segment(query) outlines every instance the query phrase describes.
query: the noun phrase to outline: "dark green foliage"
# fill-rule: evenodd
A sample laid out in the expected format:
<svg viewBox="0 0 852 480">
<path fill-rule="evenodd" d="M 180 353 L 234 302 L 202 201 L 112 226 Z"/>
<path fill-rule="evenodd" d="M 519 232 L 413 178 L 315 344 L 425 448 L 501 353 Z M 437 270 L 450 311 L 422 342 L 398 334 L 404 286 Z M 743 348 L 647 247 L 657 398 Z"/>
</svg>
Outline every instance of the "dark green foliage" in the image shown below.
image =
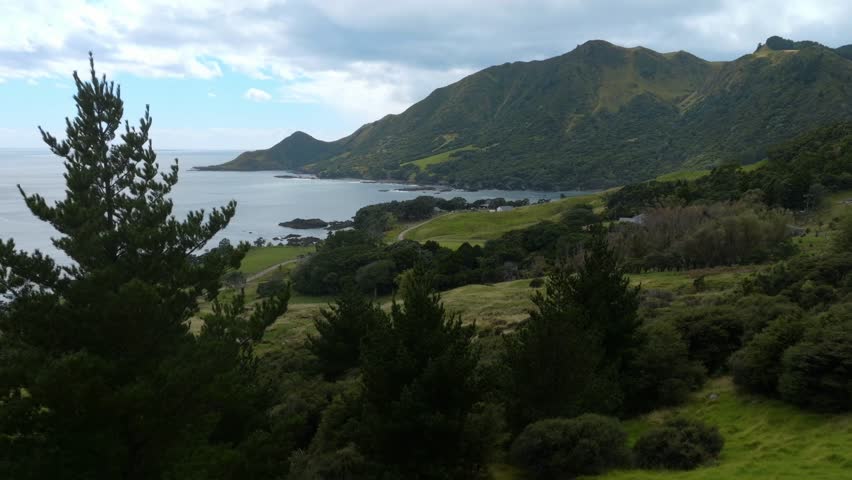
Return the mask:
<svg viewBox="0 0 852 480">
<path fill-rule="evenodd" d="M 624 377 L 625 401 L 625 409 L 630 413 L 642 413 L 659 407 L 677 405 L 687 400 L 689 394 L 702 386 L 705 379 L 705 368 L 700 362 L 690 359 L 688 347 L 677 328 L 669 322 L 656 321 L 644 325 L 637 333 L 639 339 L 635 354 L 629 360 Z"/>
<path fill-rule="evenodd" d="M 516 433 L 528 423 L 544 418 L 575 416 L 584 412 L 614 413 L 620 410 L 623 400 L 620 382 L 625 360 L 634 346 L 637 326 L 638 289 L 631 286 L 608 246 L 602 230 L 597 230 L 586 246 L 583 264 L 573 271 L 563 266 L 555 270 L 548 279 L 544 295 L 539 291 L 532 297 L 536 308 L 531 311 L 529 320 L 521 325 L 515 334 L 507 338 L 505 362 L 508 371 L 506 399 L 510 425 Z"/>
<path fill-rule="evenodd" d="M 846 251 L 818 256 L 798 256 L 786 262 L 780 262 L 746 280 L 743 284 L 744 291 L 760 293 L 771 296 L 780 296 L 794 302 L 803 308 L 808 309 L 833 303 L 843 298 L 852 291 L 852 283 L 849 279 L 852 272 L 852 252 Z"/>
<path fill-rule="evenodd" d="M 729 356 L 741 347 L 746 313 L 729 306 L 696 306 L 681 309 L 670 313 L 660 320 L 670 322 L 679 330 L 687 345 L 690 359 L 700 362 L 710 374 L 717 374 L 725 370 Z"/>
<path fill-rule="evenodd" d="M 639 288 L 630 286 L 630 281 L 624 269 L 619 263 L 614 250 L 609 246 L 603 229 L 597 227 L 589 240 L 584 246 L 583 262 L 578 266 L 576 273 L 567 279 L 566 297 L 554 299 L 559 302 L 578 307 L 586 328 L 591 329 L 601 341 L 605 361 L 610 365 L 618 368 L 622 360 L 633 345 L 634 334 L 638 326 L 637 311 L 639 303 Z"/>
<path fill-rule="evenodd" d="M 53 153 L 65 160 L 66 197 L 51 206 L 39 195 L 23 195 L 31 213 L 60 232 L 54 244 L 75 262 L 60 268 L 45 256 L 16 251 L 12 241 L 0 242 L 0 332 L 0 477 L 22 479 L 274 478 L 279 472 L 274 462 L 254 463 L 254 452 L 268 448 L 270 392 L 258 376 L 253 349 L 268 325 L 286 311 L 289 294 L 282 292 L 247 313 L 240 294 L 229 304 L 214 301 L 212 312 L 203 315 L 204 326 L 198 336 L 189 333 L 189 319 L 198 313 L 198 297 L 216 298 L 225 270 L 238 267 L 247 246 L 231 247 L 228 243 L 203 256 L 194 255 L 231 221 L 237 206 L 233 203 L 209 213 L 191 212 L 183 222 L 174 218 L 170 193 L 178 179 L 177 163 L 161 175 L 148 136 L 152 121 L 147 111 L 136 128 L 127 127 L 117 139 L 124 105 L 115 86 L 96 76 L 92 65 L 91 80 L 85 83 L 75 73 L 77 117 L 69 121 L 63 142 L 44 132 L 42 137 Z"/>
<path fill-rule="evenodd" d="M 270 441 L 254 454 L 259 464 L 269 464 L 270 469 L 274 468 L 278 477 L 288 471 L 292 452 L 308 449 L 321 430 L 324 416 L 338 396 L 346 396 L 351 391 L 356 390 L 357 377 L 347 376 L 331 381 L 324 379 L 319 361 L 309 350 L 306 342 L 289 342 L 285 348 L 269 349 L 257 358 L 258 372 L 262 379 L 273 386 L 271 394 L 275 400 L 274 406 L 269 409 L 272 423 L 270 434 Z"/>
<path fill-rule="evenodd" d="M 848 252 L 852 251 L 852 214 L 848 214 L 841 219 L 836 232 L 834 240 L 834 249 L 839 252 Z"/>
<path fill-rule="evenodd" d="M 513 443 L 511 449 L 511 456 L 514 462 L 528 471 L 534 479 L 548 480 L 557 479 L 569 479 L 584 475 L 597 475 L 611 469 L 626 466 L 630 460 L 630 452 L 627 446 L 627 435 L 617 420 L 593 414 L 586 414 L 575 418 L 557 418 L 538 421 L 526 427 Z"/>
<path fill-rule="evenodd" d="M 602 352 L 592 332 L 584 329 L 578 320 L 580 313 L 577 307 L 566 302 L 568 285 L 567 280 L 571 274 L 565 269 L 556 269 L 546 281 L 545 294 L 538 292 L 532 297 L 536 308 L 530 312 L 530 319 L 523 323 L 512 336 L 507 336 L 504 363 L 507 369 L 506 401 L 509 426 L 515 432 L 519 432 L 529 423 L 546 418 L 575 416 L 587 410 L 597 410 L 592 403 L 596 398 L 588 400 L 596 372 L 601 364 Z"/>
<path fill-rule="evenodd" d="M 846 308 L 844 318 L 834 321 L 821 322 L 810 327 L 801 342 L 790 348 L 783 355 L 782 372 L 778 382 L 778 390 L 784 400 L 808 408 L 820 411 L 849 411 L 852 407 L 852 323 L 848 314 L 852 312 L 852 308 Z"/>
<path fill-rule="evenodd" d="M 314 320 L 317 336 L 309 336 L 307 343 L 309 350 L 319 359 L 322 370 L 326 376 L 333 378 L 357 366 L 361 350 L 361 341 L 371 328 L 384 320 L 385 315 L 379 306 L 372 303 L 362 294 L 353 288 L 346 288 L 327 309 L 320 309 L 320 316 Z"/>
<path fill-rule="evenodd" d="M 338 293 L 344 284 L 354 283 L 365 293 L 377 295 L 391 293 L 396 276 L 418 263 L 428 264 L 434 276 L 434 286 L 441 291 L 469 284 L 511 280 L 545 275 L 551 267 L 553 260 L 574 253 L 590 234 L 579 226 L 545 221 L 523 229 L 508 232 L 499 238 L 488 241 L 484 247 L 465 243 L 454 250 L 442 247 L 435 242 L 427 242 L 422 245 L 415 241 L 403 240 L 384 247 L 373 233 L 360 227 L 348 232 L 342 231 L 331 234 L 314 255 L 304 262 L 293 272 L 294 288 L 302 293 L 313 294 Z M 578 207 L 582 218 L 590 219 L 586 207 Z M 487 202 L 506 203 L 501 199 L 494 199 Z"/>
<path fill-rule="evenodd" d="M 650 179 L 660 174 L 689 167 L 706 167 L 730 161 L 747 164 L 764 159 L 768 147 L 809 129 L 851 118 L 852 106 L 849 102 L 852 62 L 831 49 L 814 44 L 795 53 L 765 52 L 714 65 L 685 52 L 665 56 L 644 48 L 626 49 L 600 41 L 589 41 L 567 54 L 542 61 L 509 63 L 491 67 L 435 91 L 400 115 L 388 116 L 332 143 L 318 142 L 299 132 L 269 150 L 245 153 L 220 169 L 263 169 L 272 161 L 280 168 L 302 167 L 325 177 L 353 176 L 456 185 L 477 188 L 488 186 L 512 189 L 571 189 L 617 185 Z M 451 151 L 448 160 L 422 169 L 408 162 Z"/>
<path fill-rule="evenodd" d="M 279 294 L 290 288 L 290 284 L 282 280 L 275 279 L 273 280 L 265 281 L 258 284 L 256 291 L 258 297 L 263 298 L 271 297 Z"/>
<path fill-rule="evenodd" d="M 476 421 L 476 405 L 481 401 L 483 393 L 475 375 L 479 355 L 471 343 L 474 333 L 473 326 L 463 326 L 458 318 L 447 313 L 432 288 L 431 279 L 421 266 L 403 276 L 400 288 L 401 303 L 394 303 L 389 319 L 378 323 L 366 336 L 362 345 L 361 368 L 364 384 L 362 427 L 359 432 L 358 448 L 370 461 L 382 466 L 385 478 L 473 478 L 481 472 L 492 444 L 479 438 L 482 432 L 470 428 Z"/>
<path fill-rule="evenodd" d="M 812 41 L 795 41 L 776 36 L 772 36 L 767 39 L 765 43 L 766 47 L 775 50 L 798 50 L 804 48 L 821 45 Z"/>
<path fill-rule="evenodd" d="M 563 214 L 560 222 L 574 230 L 580 230 L 584 227 L 590 225 L 600 222 L 600 218 L 595 214 L 591 205 L 584 204 L 575 206 Z"/>
<path fill-rule="evenodd" d="M 366 292 L 372 292 L 375 296 L 380 292 L 387 292 L 393 289 L 396 274 L 398 270 L 396 264 L 391 259 L 384 259 L 375 261 L 361 267 L 356 271 L 354 279 L 360 290 Z"/>
<path fill-rule="evenodd" d="M 634 446 L 634 460 L 640 468 L 655 469 L 690 470 L 717 458 L 721 452 L 724 445 L 724 440 L 717 427 L 709 426 L 699 421 L 682 418 L 676 418 L 667 421 L 661 426 L 648 431 L 640 437 Z"/>
<path fill-rule="evenodd" d="M 345 284 L 354 282 L 357 270 L 366 265 L 384 259 L 383 247 L 371 236 L 359 230 L 335 231 L 318 247 L 317 252 L 295 269 L 292 274 L 295 289 L 303 293 L 316 295 L 340 292 Z"/>
<path fill-rule="evenodd" d="M 781 361 L 785 351 L 800 341 L 804 333 L 805 323 L 800 317 L 786 316 L 774 321 L 731 357 L 730 364 L 734 382 L 739 386 L 751 392 L 774 395 L 777 390 L 778 379 L 782 369 Z"/>
<path fill-rule="evenodd" d="M 331 452 L 311 455 L 303 451 L 297 451 L 291 461 L 291 466 L 288 480 L 351 480 L 376 478 L 375 475 L 380 471 L 375 465 L 370 465 L 355 445 L 351 444 Z"/>
<path fill-rule="evenodd" d="M 354 442 L 359 438 L 361 426 L 360 421 L 363 402 L 361 386 L 355 382 L 334 398 L 323 412 L 321 421 L 309 447 L 295 452 L 291 458 L 291 467 L 287 478 L 295 480 L 299 479 L 310 480 L 365 479 L 376 478 L 381 470 L 379 466 L 367 460 Z"/>
<path fill-rule="evenodd" d="M 802 317 L 804 313 L 800 307 L 785 297 L 774 297 L 757 294 L 741 296 L 736 302 L 735 307 L 743 320 L 743 343 L 747 343 L 757 334 L 761 332 L 776 320 L 785 317 L 793 319 Z"/>
<path fill-rule="evenodd" d="M 635 215 L 651 208 L 735 200 L 750 196 L 768 205 L 793 209 L 815 208 L 815 192 L 844 190 L 852 188 L 852 124 L 846 122 L 811 130 L 799 136 L 771 148 L 767 153 L 767 164 L 753 171 L 747 172 L 734 165 L 723 166 L 712 170 L 710 174 L 692 181 L 662 182 L 654 181 L 629 185 L 607 196 L 608 214 L 611 218 Z"/>
</svg>

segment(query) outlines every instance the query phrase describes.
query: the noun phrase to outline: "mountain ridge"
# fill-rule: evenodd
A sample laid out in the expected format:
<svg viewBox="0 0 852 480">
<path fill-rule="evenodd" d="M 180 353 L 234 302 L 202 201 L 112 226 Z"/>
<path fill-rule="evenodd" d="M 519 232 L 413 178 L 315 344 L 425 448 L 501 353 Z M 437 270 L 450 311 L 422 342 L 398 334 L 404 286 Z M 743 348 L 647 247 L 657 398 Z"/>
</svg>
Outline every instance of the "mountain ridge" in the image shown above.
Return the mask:
<svg viewBox="0 0 852 480">
<path fill-rule="evenodd" d="M 727 162 L 749 163 L 760 160 L 768 146 L 810 128 L 852 117 L 852 62 L 847 55 L 852 45 L 832 49 L 813 42 L 794 42 L 772 36 L 754 52 L 726 62 L 710 62 L 684 51 L 661 53 L 642 47 L 622 48 L 603 40 L 589 40 L 571 51 L 550 59 L 494 65 L 437 89 L 401 113 L 367 123 L 346 137 L 327 143 L 298 131 L 269 149 L 245 152 L 230 162 L 209 169 L 232 170 L 289 169 L 309 172 L 324 177 L 353 177 L 450 184 L 470 188 L 496 187 L 553 189 L 606 187 L 641 180 L 686 167 L 704 167 Z"/>
</svg>

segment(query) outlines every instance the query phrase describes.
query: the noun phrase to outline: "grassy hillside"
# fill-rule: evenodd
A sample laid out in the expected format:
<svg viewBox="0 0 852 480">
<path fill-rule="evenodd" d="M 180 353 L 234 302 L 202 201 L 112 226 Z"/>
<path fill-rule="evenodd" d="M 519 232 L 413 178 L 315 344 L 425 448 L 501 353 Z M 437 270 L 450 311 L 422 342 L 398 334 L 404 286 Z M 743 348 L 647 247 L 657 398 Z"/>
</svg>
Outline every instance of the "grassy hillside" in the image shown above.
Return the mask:
<svg viewBox="0 0 852 480">
<path fill-rule="evenodd" d="M 436 154 L 403 164 L 403 165 L 414 164 L 422 170 L 430 166 L 442 163 L 448 161 L 453 154 L 464 151 L 477 150 L 477 147 L 471 145 L 462 147 Z"/>
<path fill-rule="evenodd" d="M 244 258 L 239 270 L 248 275 L 256 273 L 266 268 L 286 261 L 293 260 L 301 256 L 314 251 L 314 247 L 271 246 L 270 247 L 254 248 L 250 249 Z"/>
<path fill-rule="evenodd" d="M 711 382 L 687 404 L 680 408 L 657 412 L 626 424 L 633 439 L 668 415 L 679 414 L 717 425 L 725 438 L 726 443 L 718 464 L 689 472 L 650 472 L 632 471 L 612 473 L 596 478 L 610 480 L 647 480 L 680 479 L 687 480 L 734 479 L 740 480 L 787 479 L 831 480 L 845 478 L 852 468 L 852 414 L 824 415 L 807 412 L 779 401 L 738 393 L 729 378 L 721 378 Z M 707 398 L 712 392 L 720 396 L 716 402 Z"/>
<path fill-rule="evenodd" d="M 824 415 L 809 413 L 779 401 L 738 393 L 729 378 L 720 378 L 710 382 L 685 405 L 676 409 L 654 412 L 641 418 L 627 422 L 626 427 L 633 442 L 644 431 L 671 415 L 679 414 L 718 426 L 725 439 L 725 446 L 717 465 L 707 466 L 690 472 L 628 470 L 590 478 L 605 480 L 708 480 L 725 479 L 748 480 L 784 479 L 835 480 L 847 478 L 852 466 L 852 415 Z M 526 478 L 521 472 L 506 466 L 496 466 L 496 480 L 522 480 Z M 718 400 L 714 401 L 707 399 L 712 394 L 718 394 Z"/>
<path fill-rule="evenodd" d="M 601 194 L 591 194 L 551 201 L 546 204 L 523 207 L 506 212 L 458 212 L 439 217 L 421 226 L 410 231 L 406 235 L 406 239 L 421 241 L 433 240 L 442 244 L 455 245 L 465 242 L 479 243 L 496 238 L 509 231 L 527 227 L 545 220 L 558 220 L 561 215 L 573 206 L 584 203 L 589 203 L 596 206 L 602 204 Z"/>
<path fill-rule="evenodd" d="M 321 142 L 299 131 L 270 149 L 246 153 L 218 169 L 300 168 L 328 177 L 351 176 L 454 184 L 474 188 L 488 187 L 558 189 L 597 188 L 647 180 L 674 171 L 700 171 L 721 162 L 751 163 L 763 158 L 767 147 L 807 130 L 852 117 L 852 63 L 842 49 L 834 50 L 812 42 L 791 42 L 792 49 L 763 48 L 729 62 L 708 62 L 685 52 L 663 54 L 644 48 L 622 48 L 603 41 L 588 41 L 567 54 L 541 61 L 508 63 L 486 69 L 437 90 L 399 115 L 389 115 L 333 142 Z"/>
<path fill-rule="evenodd" d="M 655 178 L 656 181 L 667 182 L 678 181 L 682 180 L 685 181 L 689 181 L 704 177 L 710 174 L 711 170 L 709 169 L 702 169 L 700 170 L 685 170 L 677 171 L 662 175 Z M 740 167 L 744 171 L 752 171 L 767 164 L 767 162 L 764 158 L 764 160 Z"/>
</svg>

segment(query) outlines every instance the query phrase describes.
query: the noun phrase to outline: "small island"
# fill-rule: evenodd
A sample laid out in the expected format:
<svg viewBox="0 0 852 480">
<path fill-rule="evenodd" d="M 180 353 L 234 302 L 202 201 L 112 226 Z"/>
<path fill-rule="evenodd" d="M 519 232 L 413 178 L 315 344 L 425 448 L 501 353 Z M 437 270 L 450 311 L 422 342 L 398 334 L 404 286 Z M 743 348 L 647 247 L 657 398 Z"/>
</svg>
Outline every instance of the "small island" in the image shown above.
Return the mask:
<svg viewBox="0 0 852 480">
<path fill-rule="evenodd" d="M 326 229 L 330 231 L 335 231 L 353 227 L 354 223 L 352 220 L 334 221 L 326 221 L 317 218 L 307 219 L 297 218 L 290 221 L 279 223 L 279 226 L 296 229 Z"/>
<path fill-rule="evenodd" d="M 325 221 L 317 218 L 307 219 L 297 218 L 290 221 L 284 222 L 279 223 L 279 226 L 296 229 L 319 229 L 327 227 L 329 224 Z"/>
</svg>

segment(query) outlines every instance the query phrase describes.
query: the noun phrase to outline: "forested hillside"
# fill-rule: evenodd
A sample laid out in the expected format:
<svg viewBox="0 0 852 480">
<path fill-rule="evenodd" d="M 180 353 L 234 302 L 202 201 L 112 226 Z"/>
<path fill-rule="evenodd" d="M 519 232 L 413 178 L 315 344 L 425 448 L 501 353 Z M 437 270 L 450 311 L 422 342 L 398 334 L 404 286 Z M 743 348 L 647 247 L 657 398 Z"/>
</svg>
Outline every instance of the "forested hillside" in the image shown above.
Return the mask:
<svg viewBox="0 0 852 480">
<path fill-rule="evenodd" d="M 486 187 L 554 189 L 605 187 L 645 180 L 679 169 L 708 167 L 725 163 L 752 163 L 764 158 L 767 147 L 815 127 L 852 118 L 852 62 L 848 58 L 848 45 L 835 50 L 813 42 L 795 42 L 773 37 L 755 51 L 730 62 L 708 62 L 686 52 L 660 53 L 644 48 L 624 48 L 602 41 L 589 41 L 566 54 L 542 61 L 514 62 L 488 68 L 434 92 L 399 115 L 390 115 L 334 142 L 322 142 L 299 131 L 268 150 L 245 153 L 215 170 L 300 169 L 327 177 L 343 176 L 450 184 L 472 188 Z"/>
</svg>

